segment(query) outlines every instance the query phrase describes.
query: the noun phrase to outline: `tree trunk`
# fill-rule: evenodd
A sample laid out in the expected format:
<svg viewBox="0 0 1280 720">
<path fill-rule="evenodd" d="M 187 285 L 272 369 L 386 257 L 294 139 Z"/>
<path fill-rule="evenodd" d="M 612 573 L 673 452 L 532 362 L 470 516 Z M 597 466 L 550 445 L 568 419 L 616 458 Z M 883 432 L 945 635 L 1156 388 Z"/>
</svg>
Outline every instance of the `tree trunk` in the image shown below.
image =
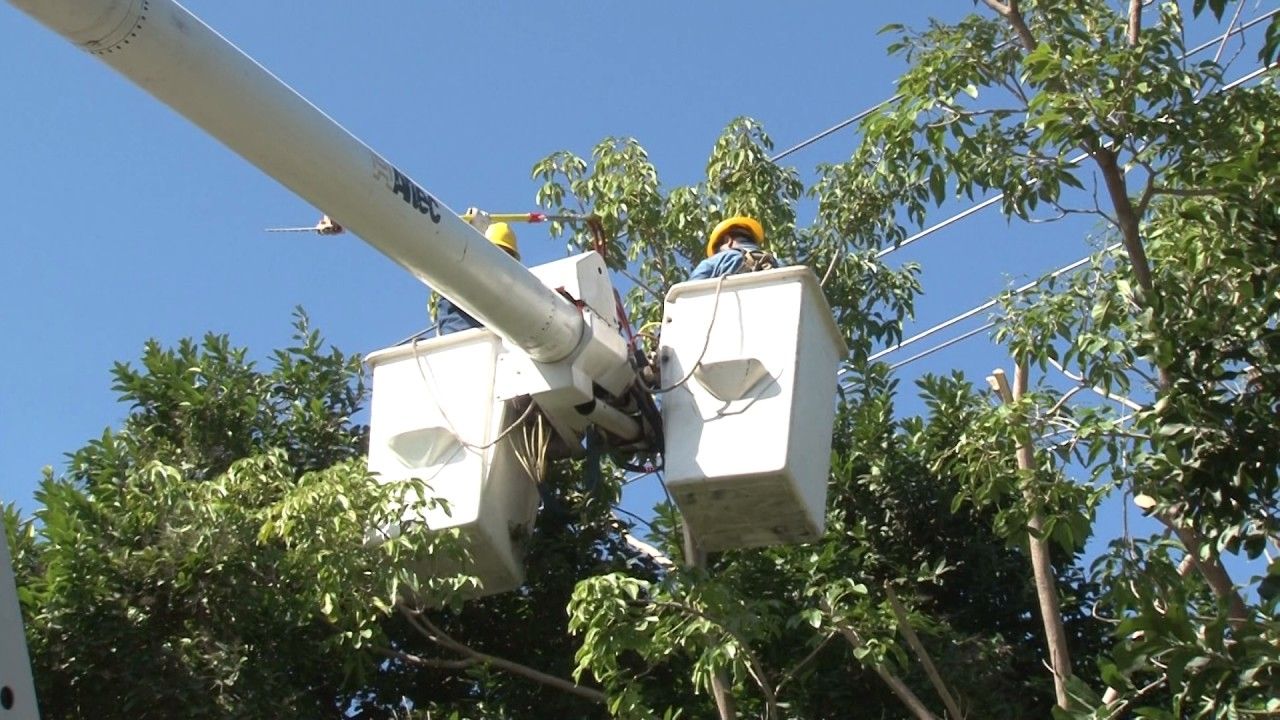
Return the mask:
<svg viewBox="0 0 1280 720">
<path fill-rule="evenodd" d="M 716 670 L 712 676 L 712 691 L 720 720 L 736 720 L 736 704 L 731 692 L 732 686 L 723 670 Z M 702 550 L 686 524 L 683 529 L 684 539 L 685 563 L 687 567 L 706 569 L 706 554 Z"/>
<path fill-rule="evenodd" d="M 1030 511 L 1028 543 L 1039 607 L 1053 674 L 1057 705 L 1065 710 L 1069 708 L 1070 701 L 1065 684 L 1072 674 L 1070 659 L 1050 555 L 1049 540 L 1043 537 L 1044 517 L 1036 508 L 1038 501 L 1031 486 L 1026 486 L 1023 491 Z M 1006 404 L 1012 404 L 1024 397 L 1028 385 L 1026 360 L 1016 362 L 1014 384 L 1012 391 L 1002 370 L 995 370 L 989 380 Z M 1016 454 L 1018 469 L 1026 474 L 1034 473 L 1035 466 L 1033 450 L 1029 442 L 1019 444 Z"/>
</svg>

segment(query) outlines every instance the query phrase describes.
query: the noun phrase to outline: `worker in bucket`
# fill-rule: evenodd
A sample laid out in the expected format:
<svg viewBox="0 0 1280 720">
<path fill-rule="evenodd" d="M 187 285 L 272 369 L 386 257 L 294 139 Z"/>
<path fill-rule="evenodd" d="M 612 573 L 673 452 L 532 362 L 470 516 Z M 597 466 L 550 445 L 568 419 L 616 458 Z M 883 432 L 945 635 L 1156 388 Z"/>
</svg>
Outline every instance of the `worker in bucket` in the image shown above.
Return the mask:
<svg viewBox="0 0 1280 720">
<path fill-rule="evenodd" d="M 734 216 L 720 222 L 711 232 L 706 247 L 707 258 L 698 263 L 688 280 L 710 279 L 733 274 L 776 268 L 780 265 L 777 259 L 765 250 L 766 241 L 763 227 L 759 221 L 749 216 Z"/>
<path fill-rule="evenodd" d="M 436 335 L 440 336 L 473 328 L 481 327 L 481 323 L 446 298 L 441 297 L 437 309 Z M 509 255 L 517 260 L 521 259 L 516 236 L 508 223 L 502 222 L 495 222 L 488 225 L 484 232 L 486 238 L 494 245 L 502 249 Z"/>
</svg>

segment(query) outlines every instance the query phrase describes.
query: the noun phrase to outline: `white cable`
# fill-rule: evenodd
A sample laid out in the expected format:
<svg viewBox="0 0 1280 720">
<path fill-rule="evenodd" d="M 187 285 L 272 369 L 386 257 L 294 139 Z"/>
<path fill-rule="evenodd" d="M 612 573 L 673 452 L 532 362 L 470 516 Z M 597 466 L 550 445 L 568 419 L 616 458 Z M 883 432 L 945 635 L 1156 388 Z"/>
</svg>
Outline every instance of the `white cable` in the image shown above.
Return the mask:
<svg viewBox="0 0 1280 720">
<path fill-rule="evenodd" d="M 850 117 L 845 120 L 810 137 L 769 158 L 770 162 L 776 162 L 862 119 L 883 107 L 902 98 L 900 94 L 895 95 Z"/>
<path fill-rule="evenodd" d="M 654 389 L 645 387 L 653 395 L 665 394 L 682 386 L 692 378 L 705 355 L 709 347 L 711 337 L 718 311 L 718 306 L 724 281 L 730 275 L 723 275 L 718 278 L 709 322 L 704 340 L 703 346 L 697 358 L 686 375 L 679 382 L 665 388 Z"/>
<path fill-rule="evenodd" d="M 518 427 L 530 416 L 535 406 L 531 399 L 529 404 L 521 414 L 513 423 L 503 430 L 491 441 L 485 444 L 478 444 L 469 442 L 462 438 L 456 427 L 449 418 L 439 400 L 439 395 L 436 390 L 437 386 L 434 381 L 434 373 L 430 371 L 429 364 L 424 368 L 424 359 L 417 350 L 419 339 L 414 337 L 411 348 L 419 374 L 424 383 L 428 395 L 437 411 L 460 445 L 470 450 L 481 451 L 492 447 L 507 437 L 514 429 Z"/>
</svg>

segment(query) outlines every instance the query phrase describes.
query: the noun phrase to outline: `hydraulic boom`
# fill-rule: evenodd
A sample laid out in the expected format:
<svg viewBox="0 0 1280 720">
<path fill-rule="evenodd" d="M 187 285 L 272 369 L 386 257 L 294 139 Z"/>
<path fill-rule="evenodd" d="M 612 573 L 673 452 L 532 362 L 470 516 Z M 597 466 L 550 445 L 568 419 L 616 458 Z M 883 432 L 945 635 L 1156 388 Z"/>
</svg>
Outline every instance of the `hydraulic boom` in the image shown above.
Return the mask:
<svg viewBox="0 0 1280 720">
<path fill-rule="evenodd" d="M 174 0 L 9 0 L 15 6 L 86 51 L 90 52 L 421 279 L 535 360 L 552 363 L 571 357 L 584 341 L 585 327 L 578 310 L 456 215 L 439 200 Z"/>
</svg>

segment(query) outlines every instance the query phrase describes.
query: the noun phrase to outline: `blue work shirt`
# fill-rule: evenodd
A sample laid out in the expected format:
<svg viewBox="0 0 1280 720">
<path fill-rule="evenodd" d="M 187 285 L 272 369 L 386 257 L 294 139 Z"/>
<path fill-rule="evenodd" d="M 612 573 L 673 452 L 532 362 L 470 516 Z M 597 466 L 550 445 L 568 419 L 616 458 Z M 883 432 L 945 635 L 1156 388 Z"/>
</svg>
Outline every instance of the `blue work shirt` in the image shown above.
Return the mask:
<svg viewBox="0 0 1280 720">
<path fill-rule="evenodd" d="M 437 307 L 437 322 L 435 328 L 437 337 L 465 330 L 481 327 L 481 323 L 446 298 L 441 297 Z"/>
<path fill-rule="evenodd" d="M 699 262 L 688 279 L 693 280 L 717 278 L 726 275 L 732 274 L 739 270 L 744 260 L 744 253 L 748 251 L 762 251 L 761 247 L 755 243 L 742 240 L 736 240 L 737 247 L 732 248 L 725 246 L 711 257 Z"/>
</svg>

